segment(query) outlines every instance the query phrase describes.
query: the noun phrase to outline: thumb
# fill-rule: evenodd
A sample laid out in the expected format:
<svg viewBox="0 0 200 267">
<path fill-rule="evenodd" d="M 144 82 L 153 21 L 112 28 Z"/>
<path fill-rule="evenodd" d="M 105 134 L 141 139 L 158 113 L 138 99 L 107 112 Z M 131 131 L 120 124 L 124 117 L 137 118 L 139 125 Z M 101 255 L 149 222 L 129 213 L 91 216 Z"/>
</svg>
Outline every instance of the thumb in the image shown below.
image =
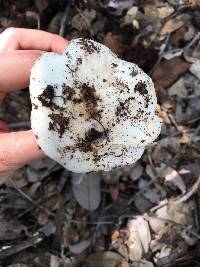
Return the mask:
<svg viewBox="0 0 200 267">
<path fill-rule="evenodd" d="M 11 171 L 16 169 L 33 160 L 43 157 L 44 155 L 43 151 L 39 148 L 36 142 L 36 139 L 31 130 L 27 131 L 15 132 L 5 133 L 1 133 L 0 136 L 0 173 L 10 172 Z"/>
</svg>

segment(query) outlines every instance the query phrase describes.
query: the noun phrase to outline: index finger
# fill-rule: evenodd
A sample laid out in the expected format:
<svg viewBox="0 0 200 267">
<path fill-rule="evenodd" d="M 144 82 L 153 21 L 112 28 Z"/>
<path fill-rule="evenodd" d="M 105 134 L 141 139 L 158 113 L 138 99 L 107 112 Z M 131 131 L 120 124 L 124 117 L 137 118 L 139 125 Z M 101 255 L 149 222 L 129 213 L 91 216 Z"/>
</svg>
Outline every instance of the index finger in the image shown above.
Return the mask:
<svg viewBox="0 0 200 267">
<path fill-rule="evenodd" d="M 29 50 L 21 51 L 17 50 L 19 51 L 13 51 L 4 53 L 0 53 L 0 100 L 4 97 L 6 93 L 27 87 L 29 84 L 30 71 L 33 65 L 37 59 L 41 56 L 43 52 L 38 50 Z"/>
<path fill-rule="evenodd" d="M 0 34 L 0 52 L 4 52 L 16 50 L 36 50 L 49 51 L 56 52 L 60 54 L 64 52 L 63 51 L 68 42 L 67 40 L 58 35 L 39 30 L 30 29 L 16 28 L 9 28 L 4 31 L 4 32 Z"/>
</svg>

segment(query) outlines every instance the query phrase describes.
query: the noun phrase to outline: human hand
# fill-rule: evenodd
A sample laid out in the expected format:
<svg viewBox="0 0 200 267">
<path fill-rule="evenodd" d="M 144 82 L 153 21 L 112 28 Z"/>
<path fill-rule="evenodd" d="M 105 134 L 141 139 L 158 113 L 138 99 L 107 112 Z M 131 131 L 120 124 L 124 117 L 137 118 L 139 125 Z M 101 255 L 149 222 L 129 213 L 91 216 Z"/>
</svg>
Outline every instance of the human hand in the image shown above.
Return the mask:
<svg viewBox="0 0 200 267">
<path fill-rule="evenodd" d="M 37 58 L 45 51 L 50 51 L 62 54 L 63 51 L 68 42 L 63 38 L 57 35 L 37 30 L 13 28 L 9 28 L 0 34 L 0 103 L 9 92 L 27 87 L 29 84 L 30 71 Z M 9 130 L 4 123 L 0 121 L 0 183 L 2 183 L 13 171 L 31 161 L 44 156 L 44 153 L 38 147 L 34 136 L 32 130 L 16 132 L 9 132 Z"/>
</svg>

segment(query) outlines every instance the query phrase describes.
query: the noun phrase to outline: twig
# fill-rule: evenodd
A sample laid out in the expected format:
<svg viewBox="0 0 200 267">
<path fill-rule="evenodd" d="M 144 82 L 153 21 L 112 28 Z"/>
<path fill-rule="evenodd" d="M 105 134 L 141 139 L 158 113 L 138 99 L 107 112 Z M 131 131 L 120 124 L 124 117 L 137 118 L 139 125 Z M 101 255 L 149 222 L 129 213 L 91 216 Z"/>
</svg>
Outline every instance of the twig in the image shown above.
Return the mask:
<svg viewBox="0 0 200 267">
<path fill-rule="evenodd" d="M 32 206 L 28 207 L 28 208 L 17 215 L 17 218 L 23 217 L 24 215 L 32 211 L 36 208 L 39 207 L 43 207 L 42 204 L 49 200 L 52 196 L 53 195 L 48 196 L 47 198 L 43 199 L 39 199 L 38 201 L 34 202 Z M 53 214 L 52 212 L 53 216 L 56 216 Z"/>
<path fill-rule="evenodd" d="M 196 216 L 195 215 L 196 219 L 195 217 L 196 221 L 196 226 L 198 230 L 198 233 L 200 233 L 200 192 L 199 189 L 196 195 L 196 200 L 195 198 L 196 202 L 196 210 L 195 214 Z"/>
<path fill-rule="evenodd" d="M 178 10 L 173 13 L 166 18 L 164 19 L 163 23 L 157 32 L 155 36 L 150 45 L 151 46 L 156 40 L 161 31 L 165 24 L 167 22 L 171 19 L 172 19 L 179 15 L 185 11 L 185 9 L 191 8 L 191 5 L 185 5 Z M 149 76 L 151 76 L 153 72 L 159 64 L 161 61 L 163 57 L 163 55 L 169 43 L 170 38 L 171 34 L 172 33 L 168 33 L 165 41 L 164 45 L 159 54 L 159 57 L 157 61 L 149 72 Z M 183 50 L 190 48 L 196 41 L 200 39 L 200 33 L 199 33 L 181 50 L 185 51 Z"/>
<path fill-rule="evenodd" d="M 200 117 L 199 117 L 192 119 L 187 122 L 189 124 L 191 124 L 195 122 L 200 120 Z"/>
<path fill-rule="evenodd" d="M 187 49 L 191 47 L 191 45 L 192 47 L 194 43 L 200 39 L 200 33 L 196 33 L 198 34 L 194 36 L 194 38 L 182 49 Z"/>
<path fill-rule="evenodd" d="M 197 192 L 200 186 L 200 175 L 197 179 L 197 180 L 188 192 L 182 197 L 178 200 L 177 199 L 177 203 L 185 202 L 186 201 L 193 195 Z"/>
<path fill-rule="evenodd" d="M 175 226 L 180 226 L 184 228 L 185 229 L 190 232 L 190 234 L 194 236 L 195 237 L 200 240 L 200 235 L 196 232 L 193 230 L 191 225 L 187 225 L 175 222 L 174 220 L 170 219 L 168 219 L 160 217 L 154 217 L 157 219 L 164 222 L 171 224 Z M 152 217 L 146 214 L 144 217 L 149 221 L 149 219 Z"/>
<path fill-rule="evenodd" d="M 150 212 L 153 212 L 167 205 L 168 204 L 168 200 L 166 199 L 163 200 L 157 205 L 150 209 Z"/>
<path fill-rule="evenodd" d="M 56 227 L 54 223 L 50 221 L 50 222 L 41 228 L 30 238 L 27 240 L 23 241 L 19 244 L 14 245 L 6 248 L 6 247 L 1 248 L 0 251 L 0 260 L 4 259 L 26 249 L 35 245 L 43 240 L 45 236 L 48 237 L 55 233 L 56 229 Z"/>
<path fill-rule="evenodd" d="M 19 188 L 18 188 L 16 184 L 12 179 L 13 178 L 8 178 L 13 187 L 22 197 L 26 199 L 33 204 L 34 204 L 34 201 L 25 193 Z M 50 211 L 45 207 L 41 205 L 39 205 L 39 208 L 43 210 L 48 214 L 54 217 L 55 217 L 55 214 Z"/>
<path fill-rule="evenodd" d="M 174 118 L 171 114 L 168 114 L 168 117 L 173 126 L 175 127 L 178 132 L 182 133 L 182 129 L 179 129 L 179 125 L 177 124 L 175 119 Z"/>
<path fill-rule="evenodd" d="M 155 183 L 155 187 L 156 185 L 157 180 L 158 182 L 159 175 L 154 167 L 153 163 L 151 159 L 151 155 L 149 153 L 148 158 L 148 160 L 152 169 L 153 173 L 154 173 L 154 177 L 152 178 L 151 176 L 151 179 L 146 185 L 139 189 L 139 192 L 138 190 L 137 194 L 142 195 L 143 195 L 144 191 L 150 187 L 151 185 Z M 169 161 L 167 165 L 163 168 L 163 170 L 167 169 L 167 167 L 172 165 L 175 162 L 177 155 L 175 157 L 170 160 Z M 128 202 L 129 205 L 134 201 L 135 197 L 136 196 L 134 196 L 130 198 Z M 158 141 L 158 144 L 161 140 L 162 141 L 162 139 Z"/>
<path fill-rule="evenodd" d="M 37 234 L 37 235 L 25 241 L 21 242 L 21 243 L 5 249 L 1 249 L 0 252 L 0 259 L 2 260 L 8 258 L 8 257 L 13 255 L 30 247 L 42 241 L 44 235 L 42 234 Z"/>
<path fill-rule="evenodd" d="M 27 11 L 26 13 L 26 17 L 32 19 L 36 20 L 37 22 L 37 29 L 39 30 L 41 27 L 40 16 L 37 12 L 33 11 Z"/>
<path fill-rule="evenodd" d="M 169 32 L 169 35 L 168 33 L 164 44 L 159 54 L 159 57 L 157 61 L 151 69 L 148 74 L 149 74 L 150 77 L 154 71 L 157 67 L 161 61 L 164 53 L 169 43 L 170 38 L 171 34 Z"/>
<path fill-rule="evenodd" d="M 71 1 L 72 0 L 68 1 L 68 3 L 65 9 L 64 14 L 61 21 L 60 26 L 59 35 L 63 37 L 65 36 L 66 31 L 66 27 L 67 21 L 69 17 L 69 13 L 71 5 Z"/>
<path fill-rule="evenodd" d="M 70 223 L 84 224 L 93 225 L 110 224 L 116 224 L 116 221 L 117 219 L 118 221 L 119 224 L 123 219 L 130 218 L 134 218 L 138 217 L 133 215 L 134 214 L 124 214 L 119 216 L 115 215 L 111 215 L 113 216 L 109 215 L 103 217 L 105 218 L 107 217 L 112 218 L 110 217 L 116 218 L 116 220 L 114 221 L 84 221 L 72 219 L 69 220 Z"/>
<path fill-rule="evenodd" d="M 18 188 L 16 184 L 13 180 L 12 178 L 8 178 L 9 182 L 11 183 L 13 187 L 19 194 L 23 196 L 23 198 L 27 199 L 29 202 L 34 203 L 34 201 L 26 194 L 19 188 Z"/>
<path fill-rule="evenodd" d="M 175 18 L 179 15 L 192 7 L 190 3 L 189 5 L 184 5 L 177 10 L 176 10 L 171 14 L 165 18 L 164 17 L 163 22 L 161 26 L 157 31 L 154 37 L 149 46 L 152 46 L 156 41 L 158 37 L 164 26 L 170 19 L 174 19 Z"/>
<path fill-rule="evenodd" d="M 87 29 L 91 28 L 90 27 L 90 26 L 84 15 L 83 15 L 81 10 L 75 5 L 75 8 L 78 13 L 83 20 L 83 22 L 84 22 Z"/>
<path fill-rule="evenodd" d="M 195 131 L 193 135 L 193 138 L 197 136 L 200 130 L 200 124 L 199 124 Z"/>
<path fill-rule="evenodd" d="M 195 237 L 200 240 L 200 235 L 193 230 L 191 229 L 186 229 L 189 230 L 191 234 Z"/>
<path fill-rule="evenodd" d="M 14 129 L 27 128 L 31 128 L 31 124 L 30 121 L 23 121 L 21 122 L 11 123 L 7 125 L 9 127 L 7 128 Z"/>
<path fill-rule="evenodd" d="M 106 224 L 112 224 L 116 222 L 113 221 L 98 221 L 100 222 L 96 221 L 92 222 L 88 221 L 83 221 L 71 219 L 72 220 L 69 220 L 70 223 L 81 224 L 93 225 Z"/>
</svg>

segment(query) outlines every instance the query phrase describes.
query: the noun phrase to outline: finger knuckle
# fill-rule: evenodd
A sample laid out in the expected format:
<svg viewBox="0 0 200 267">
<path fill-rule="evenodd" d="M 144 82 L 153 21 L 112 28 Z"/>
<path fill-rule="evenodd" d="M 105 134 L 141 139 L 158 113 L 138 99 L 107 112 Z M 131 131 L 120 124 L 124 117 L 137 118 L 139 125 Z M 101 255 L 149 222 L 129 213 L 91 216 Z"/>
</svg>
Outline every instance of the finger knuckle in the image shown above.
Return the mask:
<svg viewBox="0 0 200 267">
<path fill-rule="evenodd" d="M 11 37 L 16 35 L 17 29 L 13 27 L 10 27 L 6 29 L 2 34 L 7 35 L 5 36 Z"/>
</svg>

